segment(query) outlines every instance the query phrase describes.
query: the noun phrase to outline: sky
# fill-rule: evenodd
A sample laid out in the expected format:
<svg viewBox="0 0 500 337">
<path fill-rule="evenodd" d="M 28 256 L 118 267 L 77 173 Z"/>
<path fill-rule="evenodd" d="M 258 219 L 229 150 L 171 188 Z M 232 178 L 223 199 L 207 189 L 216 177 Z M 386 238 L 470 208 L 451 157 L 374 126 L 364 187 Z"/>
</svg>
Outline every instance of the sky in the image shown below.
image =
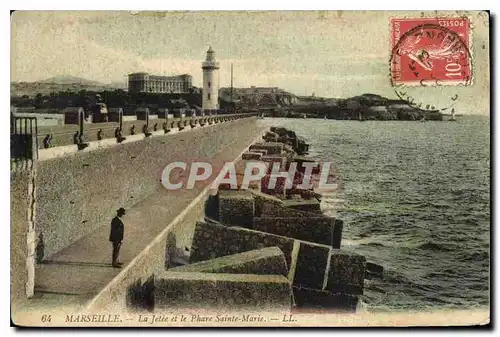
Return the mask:
<svg viewBox="0 0 500 337">
<path fill-rule="evenodd" d="M 142 71 L 158 74 L 169 75 L 188 73 L 192 75 L 195 86 L 201 86 L 202 74 L 201 63 L 209 46 L 213 48 L 220 63 L 220 86 L 230 86 L 230 63 L 234 64 L 234 87 L 265 86 L 277 86 L 298 95 L 312 95 L 330 97 L 349 97 L 366 93 L 374 93 L 393 98 L 397 98 L 389 80 L 390 32 L 389 17 L 420 17 L 422 12 L 336 11 L 282 12 L 155 12 L 99 11 L 58 12 L 50 11 L 27 12 L 17 11 L 11 16 L 11 81 L 36 81 L 60 75 L 70 75 L 105 83 L 120 82 L 125 84 L 127 73 Z M 477 12 L 471 14 L 474 27 L 471 34 L 474 48 L 474 84 L 466 88 L 449 88 L 427 89 L 415 93 L 425 100 L 438 101 L 459 93 L 459 113 L 489 114 L 489 28 Z M 452 16 L 458 13 L 447 13 Z"/>
</svg>

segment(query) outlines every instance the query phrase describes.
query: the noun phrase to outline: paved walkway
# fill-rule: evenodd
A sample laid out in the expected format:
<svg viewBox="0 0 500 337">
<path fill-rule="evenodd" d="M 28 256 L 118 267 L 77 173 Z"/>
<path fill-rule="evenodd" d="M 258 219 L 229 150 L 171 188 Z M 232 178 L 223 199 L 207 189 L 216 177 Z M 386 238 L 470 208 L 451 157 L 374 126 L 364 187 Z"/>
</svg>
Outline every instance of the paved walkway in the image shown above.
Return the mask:
<svg viewBox="0 0 500 337">
<path fill-rule="evenodd" d="M 46 263 L 37 266 L 35 285 L 35 298 L 30 300 L 32 306 L 38 303 L 45 306 L 55 306 L 60 307 L 63 302 L 72 306 L 83 305 L 95 295 L 119 273 L 121 269 L 111 268 L 111 244 L 108 240 L 109 232 L 109 224 L 98 229 L 55 254 L 50 257 Z M 125 230 L 125 236 L 120 253 L 120 259 L 124 264 L 123 268 L 149 244 L 205 187 L 208 183 L 197 185 L 194 189 L 190 190 L 169 191 L 162 188 L 148 198 L 129 208 L 124 218 Z M 234 160 L 256 137 L 259 133 L 259 129 L 256 125 L 254 129 L 248 130 L 237 139 L 219 151 L 216 156 L 212 158 L 212 164 L 216 167 L 222 167 L 221 163 Z M 185 242 L 178 242 L 179 246 L 184 247 Z"/>
</svg>

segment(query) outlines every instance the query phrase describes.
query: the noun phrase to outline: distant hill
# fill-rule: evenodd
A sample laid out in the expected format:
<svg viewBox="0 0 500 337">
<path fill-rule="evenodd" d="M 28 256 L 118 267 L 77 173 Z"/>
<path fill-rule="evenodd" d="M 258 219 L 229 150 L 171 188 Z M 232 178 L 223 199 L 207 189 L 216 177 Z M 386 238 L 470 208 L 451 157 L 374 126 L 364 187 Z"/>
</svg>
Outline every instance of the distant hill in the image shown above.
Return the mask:
<svg viewBox="0 0 500 337">
<path fill-rule="evenodd" d="M 101 83 L 101 82 L 89 80 L 82 78 L 71 76 L 65 75 L 61 75 L 63 76 L 57 76 L 49 78 L 45 80 L 39 81 L 41 83 L 64 84 L 78 84 L 90 86 L 105 86 L 105 84 Z"/>
<path fill-rule="evenodd" d="M 112 88 L 121 89 L 126 90 L 124 89 L 128 89 L 128 83 L 124 82 L 111 82 L 108 86 Z"/>
<path fill-rule="evenodd" d="M 116 83 L 106 84 L 100 82 L 77 77 L 65 75 L 48 78 L 44 80 L 32 82 L 11 82 L 11 96 L 28 96 L 33 97 L 37 95 L 37 94 L 48 95 L 53 92 L 56 93 L 69 90 L 75 92 L 83 90 L 92 91 L 99 91 L 121 89 L 127 88 L 124 84 L 115 82 Z"/>
</svg>

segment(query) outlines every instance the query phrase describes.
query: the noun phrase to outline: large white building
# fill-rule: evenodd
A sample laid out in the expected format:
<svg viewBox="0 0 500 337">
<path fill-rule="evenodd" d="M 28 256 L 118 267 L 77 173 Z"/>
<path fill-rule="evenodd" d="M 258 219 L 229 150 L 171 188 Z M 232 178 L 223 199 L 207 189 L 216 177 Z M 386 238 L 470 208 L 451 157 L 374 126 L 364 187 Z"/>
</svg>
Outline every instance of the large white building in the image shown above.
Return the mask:
<svg viewBox="0 0 500 337">
<path fill-rule="evenodd" d="M 132 93 L 187 93 L 192 87 L 192 75 L 186 74 L 175 76 L 168 76 L 154 75 L 142 72 L 143 73 L 133 73 L 128 75 L 128 91 Z"/>
<path fill-rule="evenodd" d="M 215 110 L 219 108 L 218 99 L 218 78 L 219 62 L 215 58 L 215 53 L 210 46 L 207 52 L 206 59 L 202 64 L 203 74 L 203 86 L 202 109 L 204 111 L 211 110 Z"/>
</svg>

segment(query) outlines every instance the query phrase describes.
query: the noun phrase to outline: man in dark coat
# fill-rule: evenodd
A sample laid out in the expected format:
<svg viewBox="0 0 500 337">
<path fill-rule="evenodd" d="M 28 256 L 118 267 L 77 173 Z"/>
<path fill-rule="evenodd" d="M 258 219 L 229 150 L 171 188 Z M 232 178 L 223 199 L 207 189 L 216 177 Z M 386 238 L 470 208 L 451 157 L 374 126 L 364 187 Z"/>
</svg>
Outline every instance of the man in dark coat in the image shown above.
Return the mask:
<svg viewBox="0 0 500 337">
<path fill-rule="evenodd" d="M 121 208 L 117 210 L 117 216 L 112 219 L 111 224 L 111 229 L 110 233 L 109 240 L 112 244 L 113 249 L 112 256 L 112 266 L 115 268 L 121 268 L 122 264 L 121 262 L 118 262 L 118 258 L 121 245 L 123 240 L 124 234 L 124 225 L 121 219 L 122 216 L 125 215 L 125 208 Z"/>
</svg>

